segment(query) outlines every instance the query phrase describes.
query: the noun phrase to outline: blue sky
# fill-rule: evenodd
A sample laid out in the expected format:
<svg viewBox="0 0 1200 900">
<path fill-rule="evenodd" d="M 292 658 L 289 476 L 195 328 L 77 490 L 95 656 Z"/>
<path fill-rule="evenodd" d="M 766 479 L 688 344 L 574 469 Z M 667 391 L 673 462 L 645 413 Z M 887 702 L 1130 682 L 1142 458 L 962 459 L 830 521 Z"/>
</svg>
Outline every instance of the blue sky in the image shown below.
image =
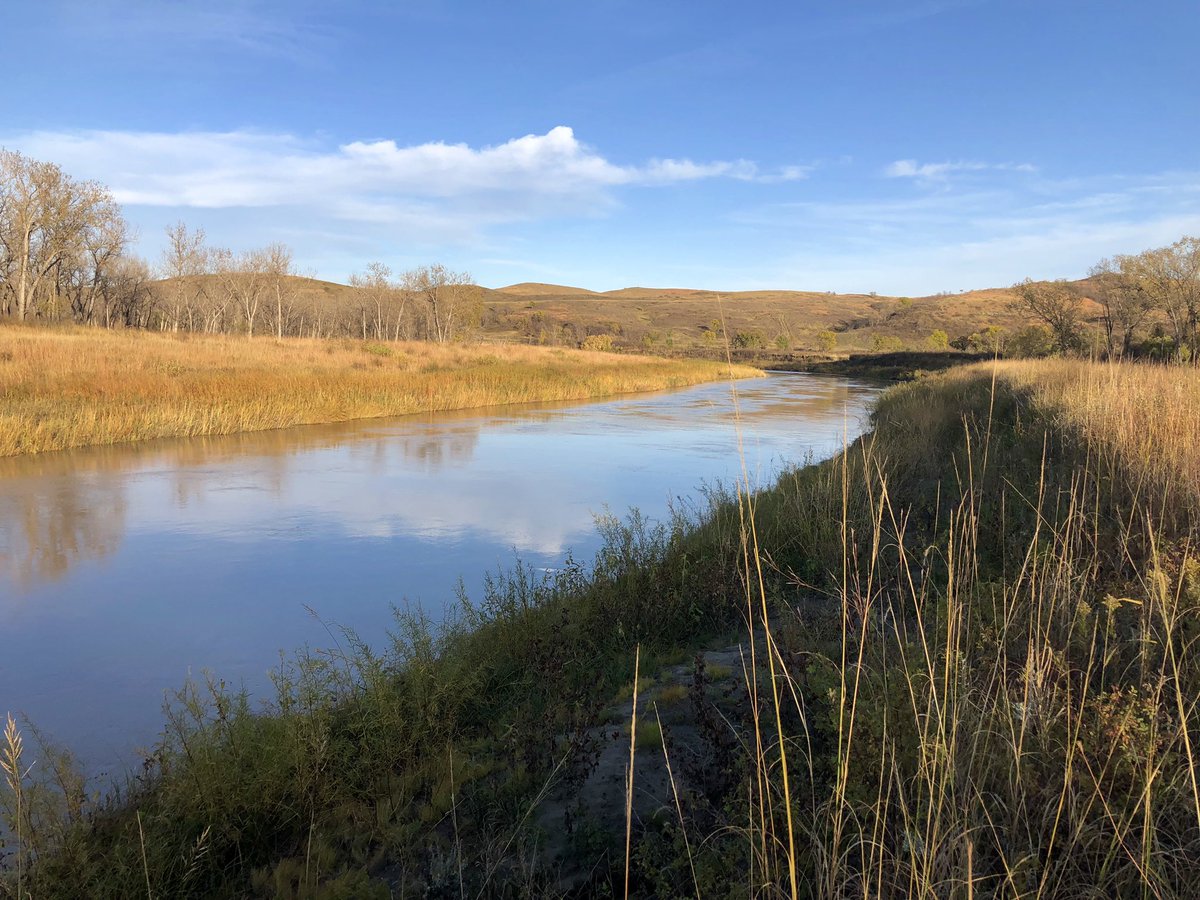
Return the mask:
<svg viewBox="0 0 1200 900">
<path fill-rule="evenodd" d="M 1200 228 L 1200 2 L 914 0 L 771 3 L 520 0 L 508 2 L 315 2 L 311 0 L 45 0 L 10 4 L 4 15 L 6 70 L 18 75 L 0 116 L 0 143 L 110 185 L 139 232 L 138 251 L 153 261 L 161 250 L 163 227 L 179 219 L 206 229 L 211 243 L 240 249 L 285 240 L 310 274 L 341 281 L 376 258 L 398 269 L 440 260 L 492 286 L 530 279 L 609 289 L 636 284 L 740 289 L 783 288 L 915 294 L 1008 284 L 1023 277 L 1076 277 L 1102 256 L 1163 244 Z"/>
</svg>

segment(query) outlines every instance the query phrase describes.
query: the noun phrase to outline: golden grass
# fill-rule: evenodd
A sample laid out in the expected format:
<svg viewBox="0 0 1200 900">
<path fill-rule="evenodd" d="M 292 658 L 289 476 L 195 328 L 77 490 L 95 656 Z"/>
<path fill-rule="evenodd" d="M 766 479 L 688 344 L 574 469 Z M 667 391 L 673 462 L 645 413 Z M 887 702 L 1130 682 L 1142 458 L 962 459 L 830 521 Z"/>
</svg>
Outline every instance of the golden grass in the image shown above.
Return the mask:
<svg viewBox="0 0 1200 900">
<path fill-rule="evenodd" d="M 1053 411 L 1062 428 L 1082 435 L 1090 445 L 1108 452 L 1136 482 L 1162 490 L 1187 503 L 1200 503 L 1200 382 L 1200 369 L 1132 364 L 1088 364 L 1067 360 L 1004 362 L 997 369 L 998 376 L 1031 393 L 1036 405 Z"/>
<path fill-rule="evenodd" d="M 486 345 L 381 344 L 352 341 L 163 335 L 154 333 L 0 327 L 0 456 L 164 437 L 235 433 L 299 425 L 537 401 L 571 401 L 616 394 L 676 388 L 728 377 L 731 372 L 723 364 L 518 346 Z M 755 370 L 739 366 L 733 373 L 740 378 L 755 375 Z"/>
<path fill-rule="evenodd" d="M 836 608 L 820 629 L 797 617 L 791 650 L 805 654 L 804 677 L 784 655 L 770 656 L 802 690 L 766 697 L 773 709 L 786 704 L 800 734 L 778 735 L 779 768 L 762 752 L 755 759 L 759 793 L 751 792 L 749 842 L 753 859 L 755 826 L 762 830 L 762 881 L 778 895 L 799 897 L 795 880 L 785 887 L 783 810 L 790 815 L 789 785 L 802 798 L 798 816 L 814 881 L 805 896 L 974 897 L 1193 896 L 1200 825 L 1200 764 L 1195 745 L 1200 649 L 1195 623 L 1200 606 L 1200 569 L 1193 555 L 1195 532 L 1171 526 L 1169 514 L 1180 507 L 1194 512 L 1200 476 L 1200 373 L 1193 369 L 1046 361 L 965 367 L 887 394 L 875 435 L 837 459 L 824 482 L 814 469 L 802 507 L 808 513 L 842 485 L 841 553 L 828 554 Z M 939 469 L 937 484 L 894 477 L 915 460 Z M 806 681 L 821 667 L 835 687 L 805 696 Z M 817 749 L 813 734 L 828 736 L 830 715 L 836 723 L 832 750 Z M 742 531 L 755 559 L 762 554 L 754 531 Z M 796 784 L 789 784 L 786 756 L 798 759 Z M 937 526 L 927 533 L 914 523 L 937 513 Z M 832 788 L 816 774 L 833 765 Z M 764 601 L 761 626 L 773 647 Z M 836 616 L 841 635 L 826 639 Z"/>
</svg>

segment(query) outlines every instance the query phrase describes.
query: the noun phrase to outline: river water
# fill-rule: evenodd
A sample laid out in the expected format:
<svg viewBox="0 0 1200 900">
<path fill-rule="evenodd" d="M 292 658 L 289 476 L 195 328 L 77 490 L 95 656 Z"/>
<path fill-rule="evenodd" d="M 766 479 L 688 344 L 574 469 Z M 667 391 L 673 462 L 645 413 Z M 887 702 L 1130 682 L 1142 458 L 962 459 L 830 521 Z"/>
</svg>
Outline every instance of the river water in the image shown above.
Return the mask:
<svg viewBox="0 0 1200 900">
<path fill-rule="evenodd" d="M 393 605 L 418 605 L 435 619 L 452 599 L 460 576 L 470 596 L 478 599 L 484 572 L 512 566 L 516 555 L 536 567 L 556 567 L 568 552 L 587 563 L 599 545 L 593 516 L 606 511 L 621 515 L 636 507 L 651 518 L 665 518 L 669 504 L 717 481 L 731 482 L 739 474 L 738 439 L 729 384 L 571 405 L 533 405 L 296 428 L 223 437 L 180 439 L 0 459 L 0 711 L 26 716 L 54 741 L 72 748 L 93 773 L 119 771 L 137 761 L 137 749 L 152 744 L 161 726 L 163 695 L 206 669 L 261 696 L 282 651 L 331 645 L 335 625 L 352 628 L 370 644 L 384 640 Z M 827 376 L 775 375 L 736 384 L 745 457 L 753 479 L 763 484 L 783 463 L 830 455 L 863 430 L 876 387 Z"/>
</svg>

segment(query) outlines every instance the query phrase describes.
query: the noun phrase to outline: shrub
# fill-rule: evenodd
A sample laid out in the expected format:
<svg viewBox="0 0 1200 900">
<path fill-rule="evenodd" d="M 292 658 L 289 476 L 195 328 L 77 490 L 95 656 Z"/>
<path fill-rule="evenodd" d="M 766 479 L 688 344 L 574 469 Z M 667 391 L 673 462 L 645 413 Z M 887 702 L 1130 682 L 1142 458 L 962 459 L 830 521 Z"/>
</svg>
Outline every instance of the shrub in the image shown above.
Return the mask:
<svg viewBox="0 0 1200 900">
<path fill-rule="evenodd" d="M 904 343 L 900 338 L 893 335 L 885 335 L 877 334 L 873 337 L 871 348 L 874 352 L 886 353 L 898 352 L 904 350 Z"/>
<path fill-rule="evenodd" d="M 735 347 L 742 349 L 761 349 L 766 347 L 766 340 L 760 331 L 740 331 L 735 334 L 733 342 Z"/>
<path fill-rule="evenodd" d="M 611 335 L 605 334 L 593 334 L 584 338 L 581 344 L 582 349 L 590 351 L 596 351 L 609 352 L 613 350 L 613 339 Z"/>
<path fill-rule="evenodd" d="M 1017 332 L 1007 343 L 1007 355 L 1023 358 L 1039 358 L 1051 355 L 1054 348 L 1054 335 L 1046 325 L 1030 325 Z"/>
</svg>

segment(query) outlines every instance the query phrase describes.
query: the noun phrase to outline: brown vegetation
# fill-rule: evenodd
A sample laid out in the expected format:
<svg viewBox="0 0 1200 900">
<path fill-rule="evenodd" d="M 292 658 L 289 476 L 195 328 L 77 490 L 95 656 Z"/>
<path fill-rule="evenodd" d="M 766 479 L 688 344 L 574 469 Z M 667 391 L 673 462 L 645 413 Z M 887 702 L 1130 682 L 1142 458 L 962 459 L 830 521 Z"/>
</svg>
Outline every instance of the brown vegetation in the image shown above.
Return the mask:
<svg viewBox="0 0 1200 900">
<path fill-rule="evenodd" d="M 393 646 L 330 657 L 305 653 L 280 673 L 274 710 L 266 716 L 213 680 L 181 691 L 143 778 L 109 805 L 84 802 L 68 768 L 27 767 L 46 747 L 7 754 L 8 787 L 0 802 L 21 835 L 2 885 L 42 895 L 486 896 L 638 896 L 727 896 L 731 886 L 758 897 L 1191 897 L 1200 874 L 1200 668 L 1197 455 L 1200 450 L 1200 382 L 1192 369 L 1055 361 L 965 367 L 890 390 L 876 410 L 875 431 L 832 461 L 791 471 L 764 493 L 716 496 L 710 509 L 657 530 L 638 517 L 602 525 L 607 542 L 589 571 L 573 564 L 541 579 L 524 567 L 491 581 L 482 603 L 440 629 L 404 618 Z"/>
<path fill-rule="evenodd" d="M 487 345 L 448 345 L 295 339 L 250 341 L 233 337 L 87 329 L 62 330 L 0 326 L 0 456 L 159 437 L 227 433 L 351 419 L 544 400 L 573 400 L 611 394 L 671 388 L 729 376 L 729 368 L 704 361 L 679 361 L 557 349 Z M 755 370 L 738 367 L 737 376 L 753 375 Z"/>
</svg>

